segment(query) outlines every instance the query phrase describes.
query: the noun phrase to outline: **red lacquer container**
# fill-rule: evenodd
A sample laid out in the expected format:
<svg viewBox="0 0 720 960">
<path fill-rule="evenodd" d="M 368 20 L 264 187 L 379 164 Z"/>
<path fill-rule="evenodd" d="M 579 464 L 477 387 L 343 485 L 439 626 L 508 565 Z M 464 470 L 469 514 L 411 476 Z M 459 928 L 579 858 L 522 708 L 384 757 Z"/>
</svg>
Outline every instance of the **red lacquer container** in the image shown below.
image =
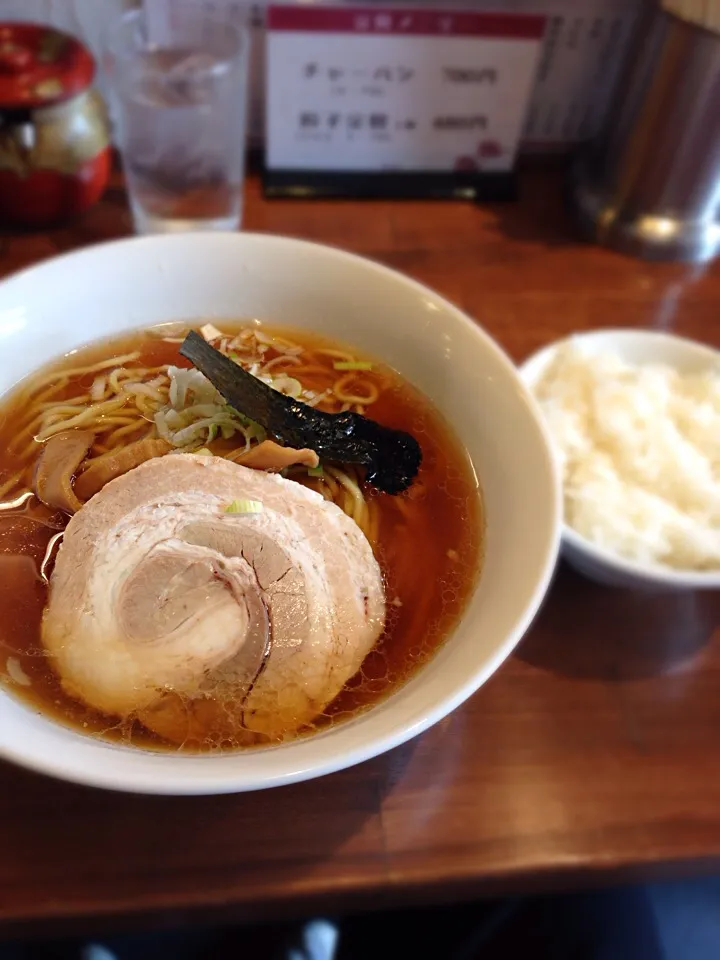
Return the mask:
<svg viewBox="0 0 720 960">
<path fill-rule="evenodd" d="M 51 226 L 76 217 L 99 199 L 108 181 L 111 163 L 109 123 L 104 103 L 92 86 L 96 66 L 91 54 L 78 40 L 53 28 L 29 23 L 0 24 L 0 222 L 28 227 Z"/>
</svg>

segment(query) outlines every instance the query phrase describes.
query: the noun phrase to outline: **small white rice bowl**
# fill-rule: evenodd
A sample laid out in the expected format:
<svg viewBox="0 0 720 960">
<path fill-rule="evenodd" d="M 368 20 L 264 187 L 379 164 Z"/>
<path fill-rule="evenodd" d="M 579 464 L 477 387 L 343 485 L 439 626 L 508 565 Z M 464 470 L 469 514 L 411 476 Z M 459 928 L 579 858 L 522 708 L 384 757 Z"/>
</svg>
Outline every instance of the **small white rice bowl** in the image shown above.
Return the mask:
<svg viewBox="0 0 720 960">
<path fill-rule="evenodd" d="M 563 476 L 565 524 L 564 549 L 567 559 L 585 574 L 601 582 L 622 585 L 709 587 L 720 585 L 720 355 L 710 348 L 666 334 L 617 330 L 578 335 L 548 347 L 522 365 L 522 374 L 538 400 L 550 430 Z"/>
</svg>

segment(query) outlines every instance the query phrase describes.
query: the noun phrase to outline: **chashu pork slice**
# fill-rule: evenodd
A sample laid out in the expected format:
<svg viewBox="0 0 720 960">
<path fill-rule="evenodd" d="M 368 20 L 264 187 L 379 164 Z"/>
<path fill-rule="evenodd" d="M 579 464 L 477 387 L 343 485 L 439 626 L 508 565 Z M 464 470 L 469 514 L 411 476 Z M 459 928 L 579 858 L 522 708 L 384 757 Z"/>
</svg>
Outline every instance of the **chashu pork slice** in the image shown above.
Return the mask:
<svg viewBox="0 0 720 960">
<path fill-rule="evenodd" d="M 365 535 L 337 506 L 295 482 L 213 457 L 174 455 L 148 461 L 106 485 L 69 521 L 51 580 L 42 629 L 43 642 L 67 692 L 102 712 L 124 718 L 139 717 L 145 725 L 172 739 L 183 739 L 179 717 L 228 716 L 245 729 L 277 740 L 312 722 L 358 670 L 383 629 L 385 606 L 381 573 Z"/>
</svg>

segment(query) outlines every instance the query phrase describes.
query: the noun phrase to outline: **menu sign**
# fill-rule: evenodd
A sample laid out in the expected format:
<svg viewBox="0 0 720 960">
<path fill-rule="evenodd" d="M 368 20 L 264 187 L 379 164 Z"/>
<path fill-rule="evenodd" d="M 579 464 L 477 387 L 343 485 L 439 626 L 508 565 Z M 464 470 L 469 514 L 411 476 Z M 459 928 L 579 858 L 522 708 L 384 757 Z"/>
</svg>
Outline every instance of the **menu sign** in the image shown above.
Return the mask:
<svg viewBox="0 0 720 960">
<path fill-rule="evenodd" d="M 269 170 L 355 171 L 360 172 L 503 172 L 512 169 L 535 74 L 545 25 L 545 16 L 434 9 L 281 5 L 268 8 L 266 85 L 266 163 Z"/>
</svg>

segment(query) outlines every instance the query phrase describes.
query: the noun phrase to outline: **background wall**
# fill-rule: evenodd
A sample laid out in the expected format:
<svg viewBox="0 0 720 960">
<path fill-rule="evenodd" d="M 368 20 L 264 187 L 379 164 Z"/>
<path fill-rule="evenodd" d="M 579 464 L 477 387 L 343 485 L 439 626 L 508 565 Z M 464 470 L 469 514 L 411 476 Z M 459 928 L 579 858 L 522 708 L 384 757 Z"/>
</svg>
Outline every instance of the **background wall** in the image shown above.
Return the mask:
<svg viewBox="0 0 720 960">
<path fill-rule="evenodd" d="M 560 150 L 595 134 L 606 113 L 608 104 L 637 14 L 647 0 L 469 0 L 463 5 L 478 9 L 498 9 L 515 12 L 542 12 L 549 16 L 544 49 L 533 94 L 528 107 L 525 130 L 525 150 L 540 152 Z M 0 0 L 0 18 L 32 20 L 50 23 L 81 36 L 100 59 L 106 26 L 124 7 L 140 0 Z M 264 13 L 268 0 L 193 0 L 212 8 L 220 15 L 239 18 L 249 25 L 252 39 L 250 138 L 255 145 L 262 142 L 264 86 Z M 412 6 L 463 6 L 462 0 L 410 0 Z M 383 5 L 384 0 L 356 0 L 360 3 Z M 153 2 L 183 2 L 179 0 L 149 0 Z M 341 4 L 349 0 L 333 0 Z"/>
</svg>

